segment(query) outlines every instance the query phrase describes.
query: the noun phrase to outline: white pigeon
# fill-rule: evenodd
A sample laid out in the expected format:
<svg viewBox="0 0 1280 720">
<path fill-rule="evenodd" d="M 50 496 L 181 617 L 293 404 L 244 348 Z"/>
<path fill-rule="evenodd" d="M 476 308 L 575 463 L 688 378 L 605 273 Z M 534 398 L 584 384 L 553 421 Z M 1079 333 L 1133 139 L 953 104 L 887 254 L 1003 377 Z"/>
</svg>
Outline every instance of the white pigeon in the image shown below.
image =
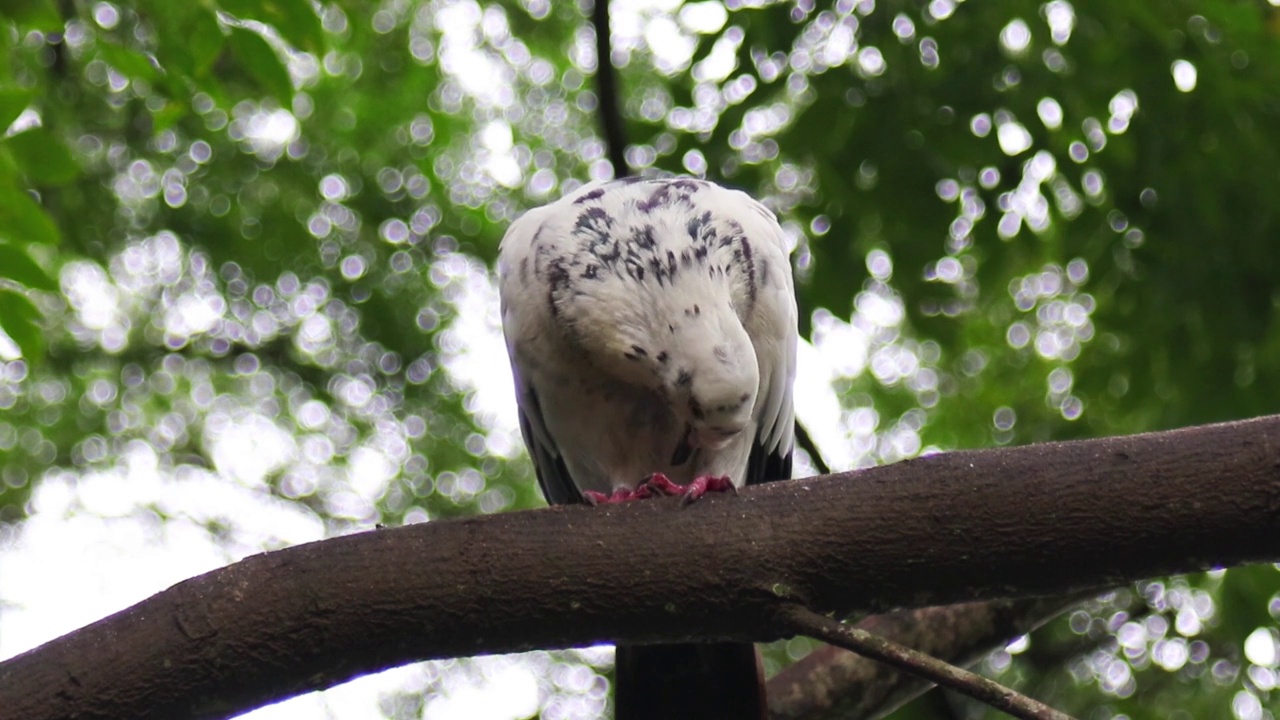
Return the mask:
<svg viewBox="0 0 1280 720">
<path fill-rule="evenodd" d="M 548 503 L 606 502 L 682 492 L 688 502 L 706 492 L 790 477 L 794 435 L 793 387 L 797 347 L 797 310 L 785 235 L 771 212 L 747 195 L 699 179 L 626 179 L 588 185 L 545 207 L 529 211 L 511 225 L 502 242 L 498 264 L 504 329 L 514 373 L 521 428 Z M 618 646 L 615 668 L 615 719 L 736 720 L 766 716 L 760 660 L 750 642 Z"/>
<path fill-rule="evenodd" d="M 547 206 L 529 211 L 512 224 L 502 241 L 498 263 L 504 330 L 513 368 L 523 437 L 535 462 L 542 493 L 550 503 L 628 499 L 691 484 L 692 499 L 706 490 L 732 487 L 790 476 L 794 433 L 792 388 L 796 365 L 797 313 L 786 239 L 772 212 L 745 194 L 694 178 L 628 179 L 590 184 Z M 657 483 L 641 484 L 657 472 Z"/>
</svg>

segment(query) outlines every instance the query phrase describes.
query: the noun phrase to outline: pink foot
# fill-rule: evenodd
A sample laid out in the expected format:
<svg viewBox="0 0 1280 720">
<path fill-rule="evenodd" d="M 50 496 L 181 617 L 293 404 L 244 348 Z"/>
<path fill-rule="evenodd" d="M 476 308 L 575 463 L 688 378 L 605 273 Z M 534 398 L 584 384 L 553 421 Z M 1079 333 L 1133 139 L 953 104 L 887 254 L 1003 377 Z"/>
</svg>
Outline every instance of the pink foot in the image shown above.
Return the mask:
<svg viewBox="0 0 1280 720">
<path fill-rule="evenodd" d="M 586 502 L 591 505 L 614 504 L 642 498 L 649 496 L 647 494 L 642 496 L 639 490 L 629 490 L 620 488 L 616 490 L 611 494 L 607 494 L 594 491 L 584 491 L 583 495 Z"/>
<path fill-rule="evenodd" d="M 642 482 L 633 490 L 622 488 L 617 489 L 611 494 L 606 494 L 594 491 L 583 491 L 583 497 L 590 505 L 610 504 L 647 499 L 654 497 L 679 495 L 685 492 L 685 487 L 675 483 L 662 473 L 655 473 Z"/>
<path fill-rule="evenodd" d="M 686 490 L 685 486 L 680 485 L 674 482 L 663 473 L 654 473 L 647 478 L 637 489 L 637 493 L 644 491 L 649 492 L 645 497 L 654 496 L 673 496 L 682 494 Z"/>
<path fill-rule="evenodd" d="M 696 478 L 684 489 L 682 505 L 687 505 L 699 499 L 708 492 L 722 492 L 731 491 L 736 495 L 737 489 L 728 476 L 714 476 L 704 475 Z"/>
<path fill-rule="evenodd" d="M 622 488 L 615 490 L 611 495 L 594 491 L 584 491 L 583 496 L 587 503 L 593 505 L 612 504 L 656 497 L 682 496 L 682 505 L 687 505 L 701 498 L 708 492 L 720 492 L 731 491 L 736 494 L 736 487 L 732 483 L 728 476 L 699 476 L 686 486 L 676 483 L 662 473 L 654 473 L 633 490 Z"/>
</svg>

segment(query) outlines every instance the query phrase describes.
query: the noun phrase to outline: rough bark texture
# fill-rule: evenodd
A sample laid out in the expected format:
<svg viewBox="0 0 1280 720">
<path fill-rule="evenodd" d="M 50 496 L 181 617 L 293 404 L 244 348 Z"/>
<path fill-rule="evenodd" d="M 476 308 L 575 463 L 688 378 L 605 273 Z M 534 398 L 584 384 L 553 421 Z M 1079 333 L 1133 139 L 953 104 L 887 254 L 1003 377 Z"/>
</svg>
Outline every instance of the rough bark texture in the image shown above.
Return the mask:
<svg viewBox="0 0 1280 720">
<path fill-rule="evenodd" d="M 0 664 L 0 718 L 220 717 L 411 660 L 590 644 L 597 641 L 768 640 L 778 634 L 773 621 L 779 607 L 792 602 L 843 614 L 1001 597 L 1058 594 L 1150 576 L 1280 558 L 1280 416 L 1139 436 L 937 455 L 861 472 L 755 486 L 736 496 L 707 498 L 681 510 L 678 499 L 589 508 L 571 506 L 374 531 L 262 554 L 178 584 L 138 605 Z"/>
</svg>

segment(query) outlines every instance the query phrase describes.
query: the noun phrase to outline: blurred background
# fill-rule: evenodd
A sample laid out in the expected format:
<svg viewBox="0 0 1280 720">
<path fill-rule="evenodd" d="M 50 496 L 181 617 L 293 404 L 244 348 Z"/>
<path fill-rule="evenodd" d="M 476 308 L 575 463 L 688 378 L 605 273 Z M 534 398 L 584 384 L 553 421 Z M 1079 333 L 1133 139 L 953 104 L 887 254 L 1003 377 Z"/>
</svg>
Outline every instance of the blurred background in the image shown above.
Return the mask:
<svg viewBox="0 0 1280 720">
<path fill-rule="evenodd" d="M 524 210 L 612 172 L 599 130 L 598 62 L 588 2 L 444 0 L 207 0 L 19 0 L 0 5 L 0 655 L 12 656 L 198 574 L 254 553 L 368 528 L 541 506 L 517 429 L 491 267 L 504 227 Z M 798 414 L 832 469 L 867 467 L 929 452 L 1148 431 L 1277 412 L 1280 390 L 1280 0 L 982 2 L 978 0 L 787 2 L 616 0 L 610 7 L 629 163 L 642 174 L 690 173 L 746 189 L 777 211 L 793 243 L 803 336 Z M 1141 582 L 1098 599 L 986 658 L 980 670 L 1082 718 L 1274 718 L 1280 710 L 1280 572 L 1271 565 Z M 607 718 L 611 647 L 416 664 L 252 713 L 254 718 Z M 995 713 L 933 692 L 893 718 L 994 718 Z M 801 639 L 769 648 L 773 670 L 812 647 Z"/>
</svg>

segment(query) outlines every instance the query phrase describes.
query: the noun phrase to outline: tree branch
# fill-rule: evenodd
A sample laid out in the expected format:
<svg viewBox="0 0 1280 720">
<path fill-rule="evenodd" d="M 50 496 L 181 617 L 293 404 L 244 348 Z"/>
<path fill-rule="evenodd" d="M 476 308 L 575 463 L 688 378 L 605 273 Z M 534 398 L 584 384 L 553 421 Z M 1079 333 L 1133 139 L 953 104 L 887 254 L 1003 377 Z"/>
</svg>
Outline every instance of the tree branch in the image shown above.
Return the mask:
<svg viewBox="0 0 1280 720">
<path fill-rule="evenodd" d="M 265 553 L 185 581 L 139 604 L 0 664 L 0 718 L 111 717 L 225 717 L 280 699 L 414 660 L 585 645 L 602 641 L 769 640 L 791 633 L 782 611 L 796 604 L 843 617 L 853 613 L 999 597 L 1058 594 L 1140 578 L 1280 558 L 1280 415 L 1261 419 L 1137 436 L 934 455 L 861 472 L 752 486 L 736 496 L 706 498 L 682 510 L 676 498 L 598 507 L 567 506 L 367 532 Z"/>
<path fill-rule="evenodd" d="M 772 720 L 850 720 L 882 717 L 935 686 L 889 666 L 837 647 L 824 645 L 768 680 L 768 697 Z M 1018 600 L 998 600 L 922 608 L 869 617 L 856 624 L 858 628 L 964 668 L 998 648 L 1027 633 L 1094 593 L 1053 598 Z"/>
<path fill-rule="evenodd" d="M 1023 720 L 1073 720 L 1065 714 L 981 676 L 868 632 L 852 625 L 848 625 L 796 604 L 783 612 L 784 623 L 797 633 L 816 638 L 876 660 L 962 693 Z"/>
<path fill-rule="evenodd" d="M 596 80 L 598 92 L 598 108 L 608 156 L 613 167 L 615 179 L 633 175 L 625 156 L 626 144 L 625 123 L 622 115 L 616 70 L 612 64 L 611 51 L 611 35 L 608 0 L 594 0 L 591 20 L 595 34 L 597 59 Z"/>
<path fill-rule="evenodd" d="M 797 421 L 795 424 L 795 435 L 796 441 L 800 448 L 804 450 L 808 456 L 813 467 L 822 475 L 830 474 L 831 470 L 802 422 Z"/>
</svg>

